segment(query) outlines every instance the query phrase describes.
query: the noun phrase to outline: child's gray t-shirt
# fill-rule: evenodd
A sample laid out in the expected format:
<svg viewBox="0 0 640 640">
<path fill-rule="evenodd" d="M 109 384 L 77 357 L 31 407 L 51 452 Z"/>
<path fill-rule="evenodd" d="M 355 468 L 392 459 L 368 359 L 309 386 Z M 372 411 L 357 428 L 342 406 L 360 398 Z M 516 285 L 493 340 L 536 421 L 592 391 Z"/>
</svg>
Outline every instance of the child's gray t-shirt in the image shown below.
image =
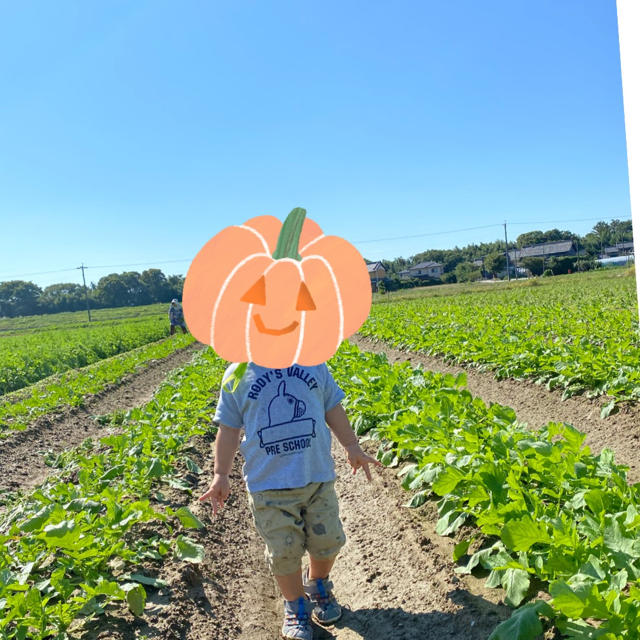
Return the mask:
<svg viewBox="0 0 640 640">
<path fill-rule="evenodd" d="M 214 419 L 215 422 L 234 428 L 245 428 L 245 433 L 239 448 L 244 458 L 243 474 L 249 491 L 254 492 L 273 489 L 298 488 L 313 482 L 326 482 L 335 479 L 334 463 L 331 454 L 331 434 L 325 422 L 325 413 L 337 405 L 345 395 L 335 382 L 326 365 L 308 366 L 295 365 L 282 369 L 272 369 L 249 363 L 245 373 L 234 393 L 222 388 Z M 226 370 L 224 380 L 236 368 L 238 364 L 232 364 Z"/>
</svg>

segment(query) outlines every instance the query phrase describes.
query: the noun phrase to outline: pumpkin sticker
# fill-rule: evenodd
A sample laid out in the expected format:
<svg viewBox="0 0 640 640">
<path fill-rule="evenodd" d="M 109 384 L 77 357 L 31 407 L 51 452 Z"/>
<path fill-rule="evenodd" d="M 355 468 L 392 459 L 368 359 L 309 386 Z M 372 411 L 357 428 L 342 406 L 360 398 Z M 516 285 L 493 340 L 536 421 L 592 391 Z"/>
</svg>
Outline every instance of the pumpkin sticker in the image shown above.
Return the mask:
<svg viewBox="0 0 640 640">
<path fill-rule="evenodd" d="M 358 330 L 369 314 L 372 294 L 366 263 L 355 247 L 341 237 L 325 235 L 317 223 L 307 218 L 305 209 L 295 207 L 282 224 L 276 217 L 266 215 L 253 218 L 241 225 L 226 227 L 207 242 L 191 263 L 184 283 L 183 306 L 186 323 L 198 341 L 211 345 L 218 355 L 229 361 L 242 363 L 253 362 L 264 367 L 283 368 L 296 364 L 311 366 L 325 362 L 335 353 L 340 343 Z"/>
</svg>

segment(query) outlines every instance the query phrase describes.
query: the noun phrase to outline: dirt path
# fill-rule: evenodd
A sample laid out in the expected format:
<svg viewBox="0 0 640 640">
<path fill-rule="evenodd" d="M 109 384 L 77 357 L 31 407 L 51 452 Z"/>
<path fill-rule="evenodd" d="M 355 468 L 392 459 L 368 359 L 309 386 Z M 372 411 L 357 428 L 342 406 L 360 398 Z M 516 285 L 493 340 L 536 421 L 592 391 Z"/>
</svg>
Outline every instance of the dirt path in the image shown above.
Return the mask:
<svg viewBox="0 0 640 640">
<path fill-rule="evenodd" d="M 498 602 L 503 593 L 499 590 L 485 591 L 480 580 L 469 576 L 455 577 L 452 559 L 453 541 L 434 534 L 433 504 L 416 511 L 402 507 L 408 496 L 399 486 L 393 469 L 377 469 L 370 485 L 361 474 L 353 477 L 342 452 L 336 450 L 337 486 L 348 541 L 332 572 L 336 593 L 345 609 L 342 619 L 329 628 L 314 627 L 314 640 L 441 640 L 448 639 L 485 640 L 497 623 L 510 615 L 510 610 Z M 192 566 L 169 559 L 159 568 L 151 563 L 139 570 L 167 581 L 169 587 L 158 592 L 151 589 L 145 615 L 136 619 L 121 607 L 96 621 L 84 640 L 133 640 L 140 637 L 167 640 L 277 640 L 281 624 L 282 603 L 263 557 L 263 545 L 252 524 L 238 459 L 231 476 L 232 493 L 225 507 L 214 520 L 209 505 L 200 504 L 196 498 L 204 492 L 212 476 L 211 437 L 194 438 L 189 456 L 207 471 L 197 478 L 192 496 L 172 493 L 169 505 L 173 508 L 186 504 L 208 526 L 200 531 L 189 530 L 188 535 L 207 549 L 204 564 Z M 162 527 L 145 529 L 144 535 L 163 534 Z"/>
<path fill-rule="evenodd" d="M 88 398 L 83 407 L 65 409 L 57 413 L 41 416 L 25 430 L 0 440 L 0 491 L 27 490 L 42 482 L 50 472 L 50 468 L 45 465 L 43 456 L 47 451 L 58 452 L 76 446 L 88 437 L 107 432 L 93 417 L 143 405 L 150 400 L 155 390 L 170 371 L 181 366 L 190 359 L 202 345 L 193 343 L 188 346 L 171 354 L 165 358 L 150 362 L 142 372 L 125 377 L 122 382 Z"/>
<path fill-rule="evenodd" d="M 519 420 L 536 429 L 550 421 L 567 422 L 587 434 L 586 442 L 596 454 L 605 446 L 615 451 L 617 462 L 630 466 L 629 479 L 633 482 L 640 482 L 640 457 L 637 452 L 640 445 L 640 406 L 626 407 L 605 419 L 599 418 L 603 400 L 576 396 L 562 401 L 560 391 L 549 391 L 533 383 L 513 380 L 496 380 L 491 373 L 483 373 L 476 370 L 446 363 L 441 359 L 395 349 L 376 341 L 357 335 L 349 339 L 363 350 L 386 353 L 390 362 L 409 361 L 433 371 L 456 374 L 463 371 L 467 374 L 468 389 L 473 395 L 481 398 L 488 403 L 497 403 L 509 406 L 515 410 Z"/>
</svg>

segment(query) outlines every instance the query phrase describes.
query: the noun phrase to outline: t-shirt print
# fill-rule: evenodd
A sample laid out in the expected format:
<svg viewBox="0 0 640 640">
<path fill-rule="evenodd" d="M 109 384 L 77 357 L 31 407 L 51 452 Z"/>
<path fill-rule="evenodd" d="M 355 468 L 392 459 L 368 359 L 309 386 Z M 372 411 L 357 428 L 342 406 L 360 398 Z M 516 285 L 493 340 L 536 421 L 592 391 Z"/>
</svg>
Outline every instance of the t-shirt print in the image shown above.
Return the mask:
<svg viewBox="0 0 640 640">
<path fill-rule="evenodd" d="M 231 428 L 244 428 L 244 434 L 239 447 L 244 459 L 243 474 L 250 492 L 277 489 L 302 487 L 312 482 L 328 482 L 335 478 L 334 462 L 331 453 L 331 434 L 326 422 L 326 412 L 336 406 L 345 396 L 330 374 L 326 364 L 311 366 L 294 365 L 285 369 L 270 369 L 249 363 L 241 381 L 235 389 L 221 390 L 214 421 Z M 227 379 L 237 365 L 230 365 L 222 379 Z"/>
<path fill-rule="evenodd" d="M 305 403 L 286 390 L 286 381 L 279 383 L 277 395 L 272 398 L 268 406 L 268 425 L 258 430 L 257 434 L 260 440 L 260 447 L 265 449 L 268 455 L 277 455 L 301 450 L 311 447 L 312 439 L 316 437 L 316 420 L 310 417 L 304 418 L 306 407 Z"/>
</svg>

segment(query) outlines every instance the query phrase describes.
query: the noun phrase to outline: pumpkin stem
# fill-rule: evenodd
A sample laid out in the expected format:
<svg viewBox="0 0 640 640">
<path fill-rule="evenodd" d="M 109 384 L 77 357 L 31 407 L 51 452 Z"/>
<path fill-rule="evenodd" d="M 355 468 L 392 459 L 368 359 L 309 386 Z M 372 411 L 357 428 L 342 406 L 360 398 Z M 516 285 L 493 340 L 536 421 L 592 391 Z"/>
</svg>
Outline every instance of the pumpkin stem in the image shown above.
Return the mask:
<svg viewBox="0 0 640 640">
<path fill-rule="evenodd" d="M 276 249 L 273 254 L 273 259 L 290 258 L 300 261 L 301 257 L 298 251 L 299 242 L 303 224 L 306 214 L 306 210 L 298 207 L 292 210 L 284 222 L 279 235 Z"/>
</svg>

